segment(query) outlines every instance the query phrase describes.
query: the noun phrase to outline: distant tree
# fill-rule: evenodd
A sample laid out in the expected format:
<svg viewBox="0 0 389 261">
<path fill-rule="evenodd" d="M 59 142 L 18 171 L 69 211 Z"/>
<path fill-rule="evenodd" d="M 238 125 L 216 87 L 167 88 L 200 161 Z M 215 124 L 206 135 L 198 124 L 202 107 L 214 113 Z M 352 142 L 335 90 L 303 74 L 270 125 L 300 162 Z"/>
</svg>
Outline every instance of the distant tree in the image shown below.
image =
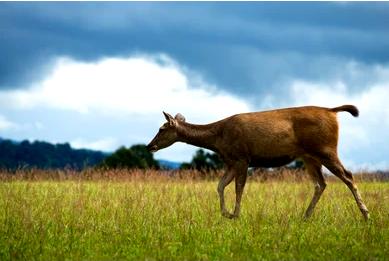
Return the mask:
<svg viewBox="0 0 389 261">
<path fill-rule="evenodd" d="M 205 152 L 203 149 L 198 149 L 200 150 L 197 150 L 190 163 L 183 163 L 180 168 L 183 169 L 195 169 L 204 171 L 215 170 L 220 169 L 224 167 L 224 164 L 218 154 Z"/>
<path fill-rule="evenodd" d="M 138 145 L 132 145 L 130 149 L 132 150 L 136 157 L 140 159 L 140 162 L 145 165 L 146 168 L 152 167 L 157 168 L 159 167 L 158 161 L 155 160 L 153 154 L 147 149 L 146 145 L 140 144 L 136 144 Z"/>
<path fill-rule="evenodd" d="M 153 158 L 153 154 L 147 150 L 146 146 L 138 144 L 139 145 L 134 145 L 129 148 L 121 147 L 112 154 L 105 159 L 100 166 L 108 168 L 138 168 L 142 169 L 151 168 L 159 168 L 158 162 Z"/>
<path fill-rule="evenodd" d="M 46 169 L 59 169 L 67 167 L 75 169 L 81 169 L 87 167 L 94 166 L 102 161 L 106 157 L 105 153 L 83 149 L 72 149 L 68 143 L 60 144 L 52 144 L 40 141 L 35 141 L 32 143 L 27 140 L 20 142 L 15 142 L 15 141 L 0 139 L 0 168 L 12 169 L 23 168 L 30 168 L 30 167 Z"/>
</svg>

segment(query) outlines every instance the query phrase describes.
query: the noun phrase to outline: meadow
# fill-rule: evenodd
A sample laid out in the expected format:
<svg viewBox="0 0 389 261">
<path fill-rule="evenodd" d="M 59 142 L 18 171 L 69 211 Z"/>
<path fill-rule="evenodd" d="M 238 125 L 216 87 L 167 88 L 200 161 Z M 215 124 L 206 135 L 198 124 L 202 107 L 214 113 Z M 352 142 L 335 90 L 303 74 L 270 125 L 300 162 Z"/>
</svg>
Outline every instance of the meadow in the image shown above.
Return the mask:
<svg viewBox="0 0 389 261">
<path fill-rule="evenodd" d="M 216 191 L 218 172 L 205 178 L 196 172 L 175 173 L 150 171 L 90 171 L 83 173 L 35 170 L 31 171 L 20 171 L 16 174 L 0 173 L 0 260 L 86 260 L 106 259 L 153 260 L 386 260 L 389 256 L 389 183 L 376 180 L 359 180 L 357 184 L 371 214 L 371 221 L 365 222 L 356 205 L 351 193 L 345 185 L 330 178 L 327 188 L 317 206 L 311 219 L 304 221 L 303 214 L 313 194 L 313 184 L 307 179 L 294 177 L 263 180 L 257 177 L 249 177 L 242 202 L 242 211 L 239 219 L 229 220 L 220 215 L 218 195 Z M 234 184 L 226 189 L 227 204 L 231 210 L 234 200 Z"/>
</svg>

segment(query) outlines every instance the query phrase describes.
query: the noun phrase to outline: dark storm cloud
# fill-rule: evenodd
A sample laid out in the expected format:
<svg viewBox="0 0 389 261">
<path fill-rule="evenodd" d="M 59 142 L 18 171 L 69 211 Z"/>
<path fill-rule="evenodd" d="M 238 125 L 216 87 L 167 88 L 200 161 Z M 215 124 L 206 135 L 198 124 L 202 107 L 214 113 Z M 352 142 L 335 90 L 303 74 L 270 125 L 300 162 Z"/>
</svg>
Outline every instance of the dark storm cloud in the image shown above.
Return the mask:
<svg viewBox="0 0 389 261">
<path fill-rule="evenodd" d="M 82 60 L 94 60 L 108 56 L 126 56 L 136 53 L 166 53 L 183 65 L 202 74 L 207 80 L 240 95 L 247 96 L 254 92 L 260 94 L 271 88 L 275 90 L 282 88 L 283 82 L 291 78 L 299 78 L 309 80 L 319 80 L 334 77 L 348 77 L 347 72 L 338 73 L 348 61 L 356 61 L 365 64 L 389 64 L 389 4 L 384 3 L 172 3 L 88 3 L 0 3 L 0 88 L 12 88 L 26 86 L 28 82 L 43 76 L 53 57 L 65 55 Z"/>
</svg>

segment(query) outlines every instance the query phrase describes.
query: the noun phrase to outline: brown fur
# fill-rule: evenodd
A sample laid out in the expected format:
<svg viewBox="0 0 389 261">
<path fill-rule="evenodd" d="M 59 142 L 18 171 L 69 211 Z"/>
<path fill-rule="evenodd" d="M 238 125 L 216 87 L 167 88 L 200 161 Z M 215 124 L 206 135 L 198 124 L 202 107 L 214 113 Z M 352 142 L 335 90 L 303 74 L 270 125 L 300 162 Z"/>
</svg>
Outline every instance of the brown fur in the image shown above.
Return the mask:
<svg viewBox="0 0 389 261">
<path fill-rule="evenodd" d="M 166 147 L 178 141 L 209 149 L 219 154 L 227 166 L 226 173 L 219 182 L 218 189 L 222 214 L 227 217 L 232 218 L 239 216 L 241 198 L 246 180 L 248 167 L 272 167 L 285 165 L 297 158 L 303 158 L 307 171 L 315 183 L 315 194 L 305 214 L 306 219 L 310 216 L 326 185 L 321 169 L 322 165 L 326 166 L 332 173 L 340 178 L 351 190 L 363 215 L 367 220 L 369 214 L 353 181 L 352 174 L 343 167 L 337 156 L 338 128 L 336 113 L 345 110 L 354 116 L 358 116 L 358 109 L 352 105 L 345 105 L 335 108 L 327 108 L 311 106 L 290 108 L 259 112 L 237 114 L 217 122 L 205 125 L 196 125 L 185 122 L 185 118 L 179 113 L 175 118 L 164 112 L 167 121 L 147 147 L 151 150 L 155 151 Z M 235 211 L 232 215 L 226 210 L 224 200 L 224 189 L 235 177 L 236 199 Z"/>
</svg>

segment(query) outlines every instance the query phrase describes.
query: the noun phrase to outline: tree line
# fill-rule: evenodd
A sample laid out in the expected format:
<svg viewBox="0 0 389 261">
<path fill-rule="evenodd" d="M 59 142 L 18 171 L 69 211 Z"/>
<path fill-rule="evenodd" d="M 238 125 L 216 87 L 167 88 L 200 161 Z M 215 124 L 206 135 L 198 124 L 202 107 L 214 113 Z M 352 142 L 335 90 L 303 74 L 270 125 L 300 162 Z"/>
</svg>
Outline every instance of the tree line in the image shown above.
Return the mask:
<svg viewBox="0 0 389 261">
<path fill-rule="evenodd" d="M 88 167 L 94 166 L 104 160 L 107 155 L 101 152 L 84 149 L 72 149 L 69 143 L 57 144 L 53 144 L 41 141 L 36 141 L 32 142 L 25 140 L 21 142 L 17 142 L 10 140 L 0 140 L 0 168 L 5 169 L 31 168 L 52 169 L 57 169 L 70 168 L 79 170 Z"/>
</svg>

